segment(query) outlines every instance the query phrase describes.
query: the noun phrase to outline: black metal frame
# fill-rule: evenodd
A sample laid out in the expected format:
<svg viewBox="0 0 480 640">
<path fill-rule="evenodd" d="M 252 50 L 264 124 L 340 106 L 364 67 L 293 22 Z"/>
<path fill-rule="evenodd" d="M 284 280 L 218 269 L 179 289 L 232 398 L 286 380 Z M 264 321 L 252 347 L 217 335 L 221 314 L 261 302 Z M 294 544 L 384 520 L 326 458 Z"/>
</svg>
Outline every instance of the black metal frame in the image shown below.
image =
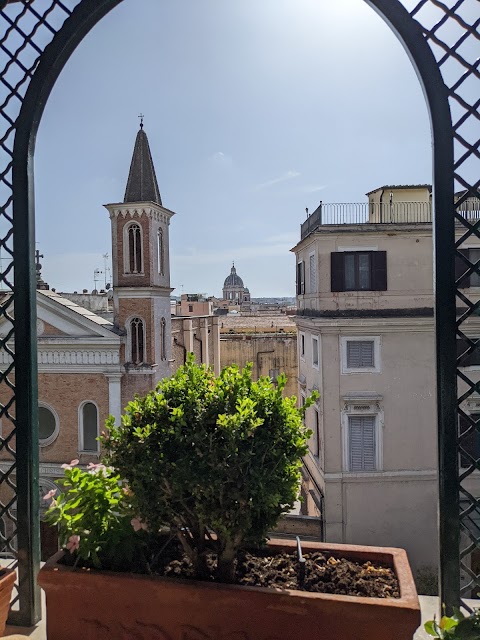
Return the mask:
<svg viewBox="0 0 480 640">
<path fill-rule="evenodd" d="M 5 36 L 0 41 L 0 54 L 7 59 L 0 87 L 7 92 L 8 99 L 0 106 L 0 151 L 7 155 L 5 165 L 0 165 L 0 187 L 9 192 L 0 213 L 0 221 L 11 226 L 0 240 L 0 245 L 14 260 L 15 353 L 13 357 L 16 373 L 15 386 L 16 418 L 10 418 L 16 434 L 16 457 L 11 469 L 0 477 L 0 482 L 11 482 L 12 473 L 16 473 L 17 491 L 17 522 L 20 610 L 13 621 L 23 624 L 32 624 L 40 618 L 39 590 L 35 583 L 39 557 L 36 333 L 34 236 L 33 159 L 37 129 L 50 91 L 69 57 L 91 28 L 121 0 L 16 0 L 17 17 L 11 19 L 6 0 L 0 0 L 0 19 L 6 27 Z M 460 603 L 460 539 L 459 496 L 462 489 L 458 473 L 458 448 L 455 332 L 457 327 L 455 294 L 466 304 L 464 293 L 456 291 L 454 274 L 455 246 L 455 218 L 467 228 L 467 234 L 480 235 L 477 225 L 466 222 L 454 205 L 454 177 L 472 194 L 479 188 L 461 177 L 461 164 L 472 155 L 479 159 L 478 141 L 466 141 L 459 133 L 459 121 L 453 126 L 449 104 L 453 100 L 461 104 L 469 117 L 478 117 L 479 101 L 470 106 L 460 94 L 460 88 L 466 77 L 480 78 L 477 66 L 465 60 L 458 50 L 467 36 L 477 37 L 480 18 L 469 25 L 462 16 L 461 8 L 466 0 L 450 0 L 450 6 L 439 0 L 420 0 L 410 12 L 397 0 L 365 0 L 389 25 L 403 44 L 417 72 L 429 109 L 433 143 L 433 195 L 435 211 L 435 278 L 437 354 L 441 595 L 448 608 Z M 459 62 L 466 71 L 448 88 L 442 77 L 442 65 L 451 58 Z M 450 20 L 463 28 L 463 34 L 454 45 L 447 45 L 441 39 L 439 29 Z M 432 7 L 442 12 L 442 18 L 430 26 L 423 14 Z M 454 164 L 454 138 L 466 150 Z M 13 64 L 21 79 L 15 85 L 7 79 Z M 0 280 L 9 287 L 10 264 L 0 274 Z M 0 301 L 0 313 L 9 317 L 10 302 Z M 0 373 L 0 384 L 6 384 L 11 371 L 9 367 Z M 25 15 L 34 26 L 30 32 L 20 24 Z M 20 44 L 15 50 L 8 43 L 8 37 L 13 35 Z M 12 100 L 21 102 L 21 108 L 12 116 Z M 22 59 L 27 51 L 33 52 L 28 67 Z M 0 416 L 8 414 L 10 406 L 0 405 Z M 475 511 L 480 509 L 474 497 L 468 498 Z M 7 506 L 0 504 L 0 517 L 7 512 Z M 63 18 L 60 25 L 53 19 L 57 13 Z M 0 439 L 0 450 L 10 443 Z M 13 149 L 11 143 L 12 130 L 16 133 Z M 7 349 L 5 339 L 0 341 L 0 348 Z M 469 263 L 470 270 L 479 269 Z M 480 586 L 480 575 L 475 580 Z"/>
</svg>

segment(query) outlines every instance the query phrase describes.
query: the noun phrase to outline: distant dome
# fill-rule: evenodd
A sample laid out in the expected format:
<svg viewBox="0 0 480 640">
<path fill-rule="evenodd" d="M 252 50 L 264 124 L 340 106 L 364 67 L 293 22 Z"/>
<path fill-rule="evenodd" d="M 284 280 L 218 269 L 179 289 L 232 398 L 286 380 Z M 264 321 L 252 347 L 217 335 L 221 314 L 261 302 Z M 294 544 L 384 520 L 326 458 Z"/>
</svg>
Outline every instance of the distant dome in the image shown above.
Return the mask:
<svg viewBox="0 0 480 640">
<path fill-rule="evenodd" d="M 243 280 L 237 275 L 236 270 L 234 266 L 232 266 L 230 275 L 225 279 L 224 284 L 224 288 L 231 287 L 237 287 L 244 288 Z"/>
</svg>

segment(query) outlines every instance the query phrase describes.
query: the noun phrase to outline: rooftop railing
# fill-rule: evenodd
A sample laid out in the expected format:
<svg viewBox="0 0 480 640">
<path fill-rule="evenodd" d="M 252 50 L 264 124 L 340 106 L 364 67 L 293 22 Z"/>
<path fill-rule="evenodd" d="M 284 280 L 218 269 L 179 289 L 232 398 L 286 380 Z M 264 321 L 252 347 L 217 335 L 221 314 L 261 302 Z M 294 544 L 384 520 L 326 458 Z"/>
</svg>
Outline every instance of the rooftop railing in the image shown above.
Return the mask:
<svg viewBox="0 0 480 640">
<path fill-rule="evenodd" d="M 430 202 L 387 202 L 378 203 L 320 203 L 319 207 L 313 212 L 301 226 L 301 240 L 321 226 L 327 225 L 364 224 L 419 224 L 432 222 L 432 207 Z M 468 199 L 459 208 L 467 219 L 480 219 L 480 199 Z"/>
</svg>

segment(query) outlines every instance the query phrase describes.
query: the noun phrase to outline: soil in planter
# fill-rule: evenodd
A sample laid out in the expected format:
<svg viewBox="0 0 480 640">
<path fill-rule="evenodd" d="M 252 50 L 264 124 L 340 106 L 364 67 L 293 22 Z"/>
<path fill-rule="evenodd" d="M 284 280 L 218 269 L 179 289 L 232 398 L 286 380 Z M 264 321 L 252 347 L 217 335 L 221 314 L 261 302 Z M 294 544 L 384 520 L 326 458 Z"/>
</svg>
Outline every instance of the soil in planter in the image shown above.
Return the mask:
<svg viewBox="0 0 480 640">
<path fill-rule="evenodd" d="M 302 575 L 296 553 L 273 553 L 268 548 L 252 551 L 242 551 L 239 555 L 236 568 L 235 582 L 242 585 L 294 589 L 320 593 L 385 598 L 400 598 L 398 581 L 393 570 L 389 567 L 380 564 L 368 562 L 362 564 L 340 557 L 336 557 L 318 552 L 304 553 L 305 569 Z M 151 560 L 140 563 L 135 567 L 122 567 L 126 571 L 181 578 L 194 578 L 192 565 L 175 540 L 166 546 L 162 545 L 161 553 L 151 556 Z M 211 553 L 207 558 L 211 581 L 213 581 L 216 564 L 215 554 Z M 66 553 L 65 560 L 67 564 L 72 564 L 73 558 Z"/>
</svg>

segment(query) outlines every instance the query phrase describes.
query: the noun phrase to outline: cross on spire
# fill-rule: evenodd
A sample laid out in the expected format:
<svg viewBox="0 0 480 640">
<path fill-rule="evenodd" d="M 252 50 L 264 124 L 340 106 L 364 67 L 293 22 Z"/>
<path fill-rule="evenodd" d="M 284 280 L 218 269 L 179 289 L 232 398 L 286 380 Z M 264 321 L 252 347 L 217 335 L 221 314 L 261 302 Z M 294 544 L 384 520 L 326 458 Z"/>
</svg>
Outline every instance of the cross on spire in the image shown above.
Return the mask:
<svg viewBox="0 0 480 640">
<path fill-rule="evenodd" d="M 145 117 L 143 113 L 142 113 L 138 116 L 140 119 L 140 128 L 143 129 L 143 123 L 144 117 Z"/>
</svg>

